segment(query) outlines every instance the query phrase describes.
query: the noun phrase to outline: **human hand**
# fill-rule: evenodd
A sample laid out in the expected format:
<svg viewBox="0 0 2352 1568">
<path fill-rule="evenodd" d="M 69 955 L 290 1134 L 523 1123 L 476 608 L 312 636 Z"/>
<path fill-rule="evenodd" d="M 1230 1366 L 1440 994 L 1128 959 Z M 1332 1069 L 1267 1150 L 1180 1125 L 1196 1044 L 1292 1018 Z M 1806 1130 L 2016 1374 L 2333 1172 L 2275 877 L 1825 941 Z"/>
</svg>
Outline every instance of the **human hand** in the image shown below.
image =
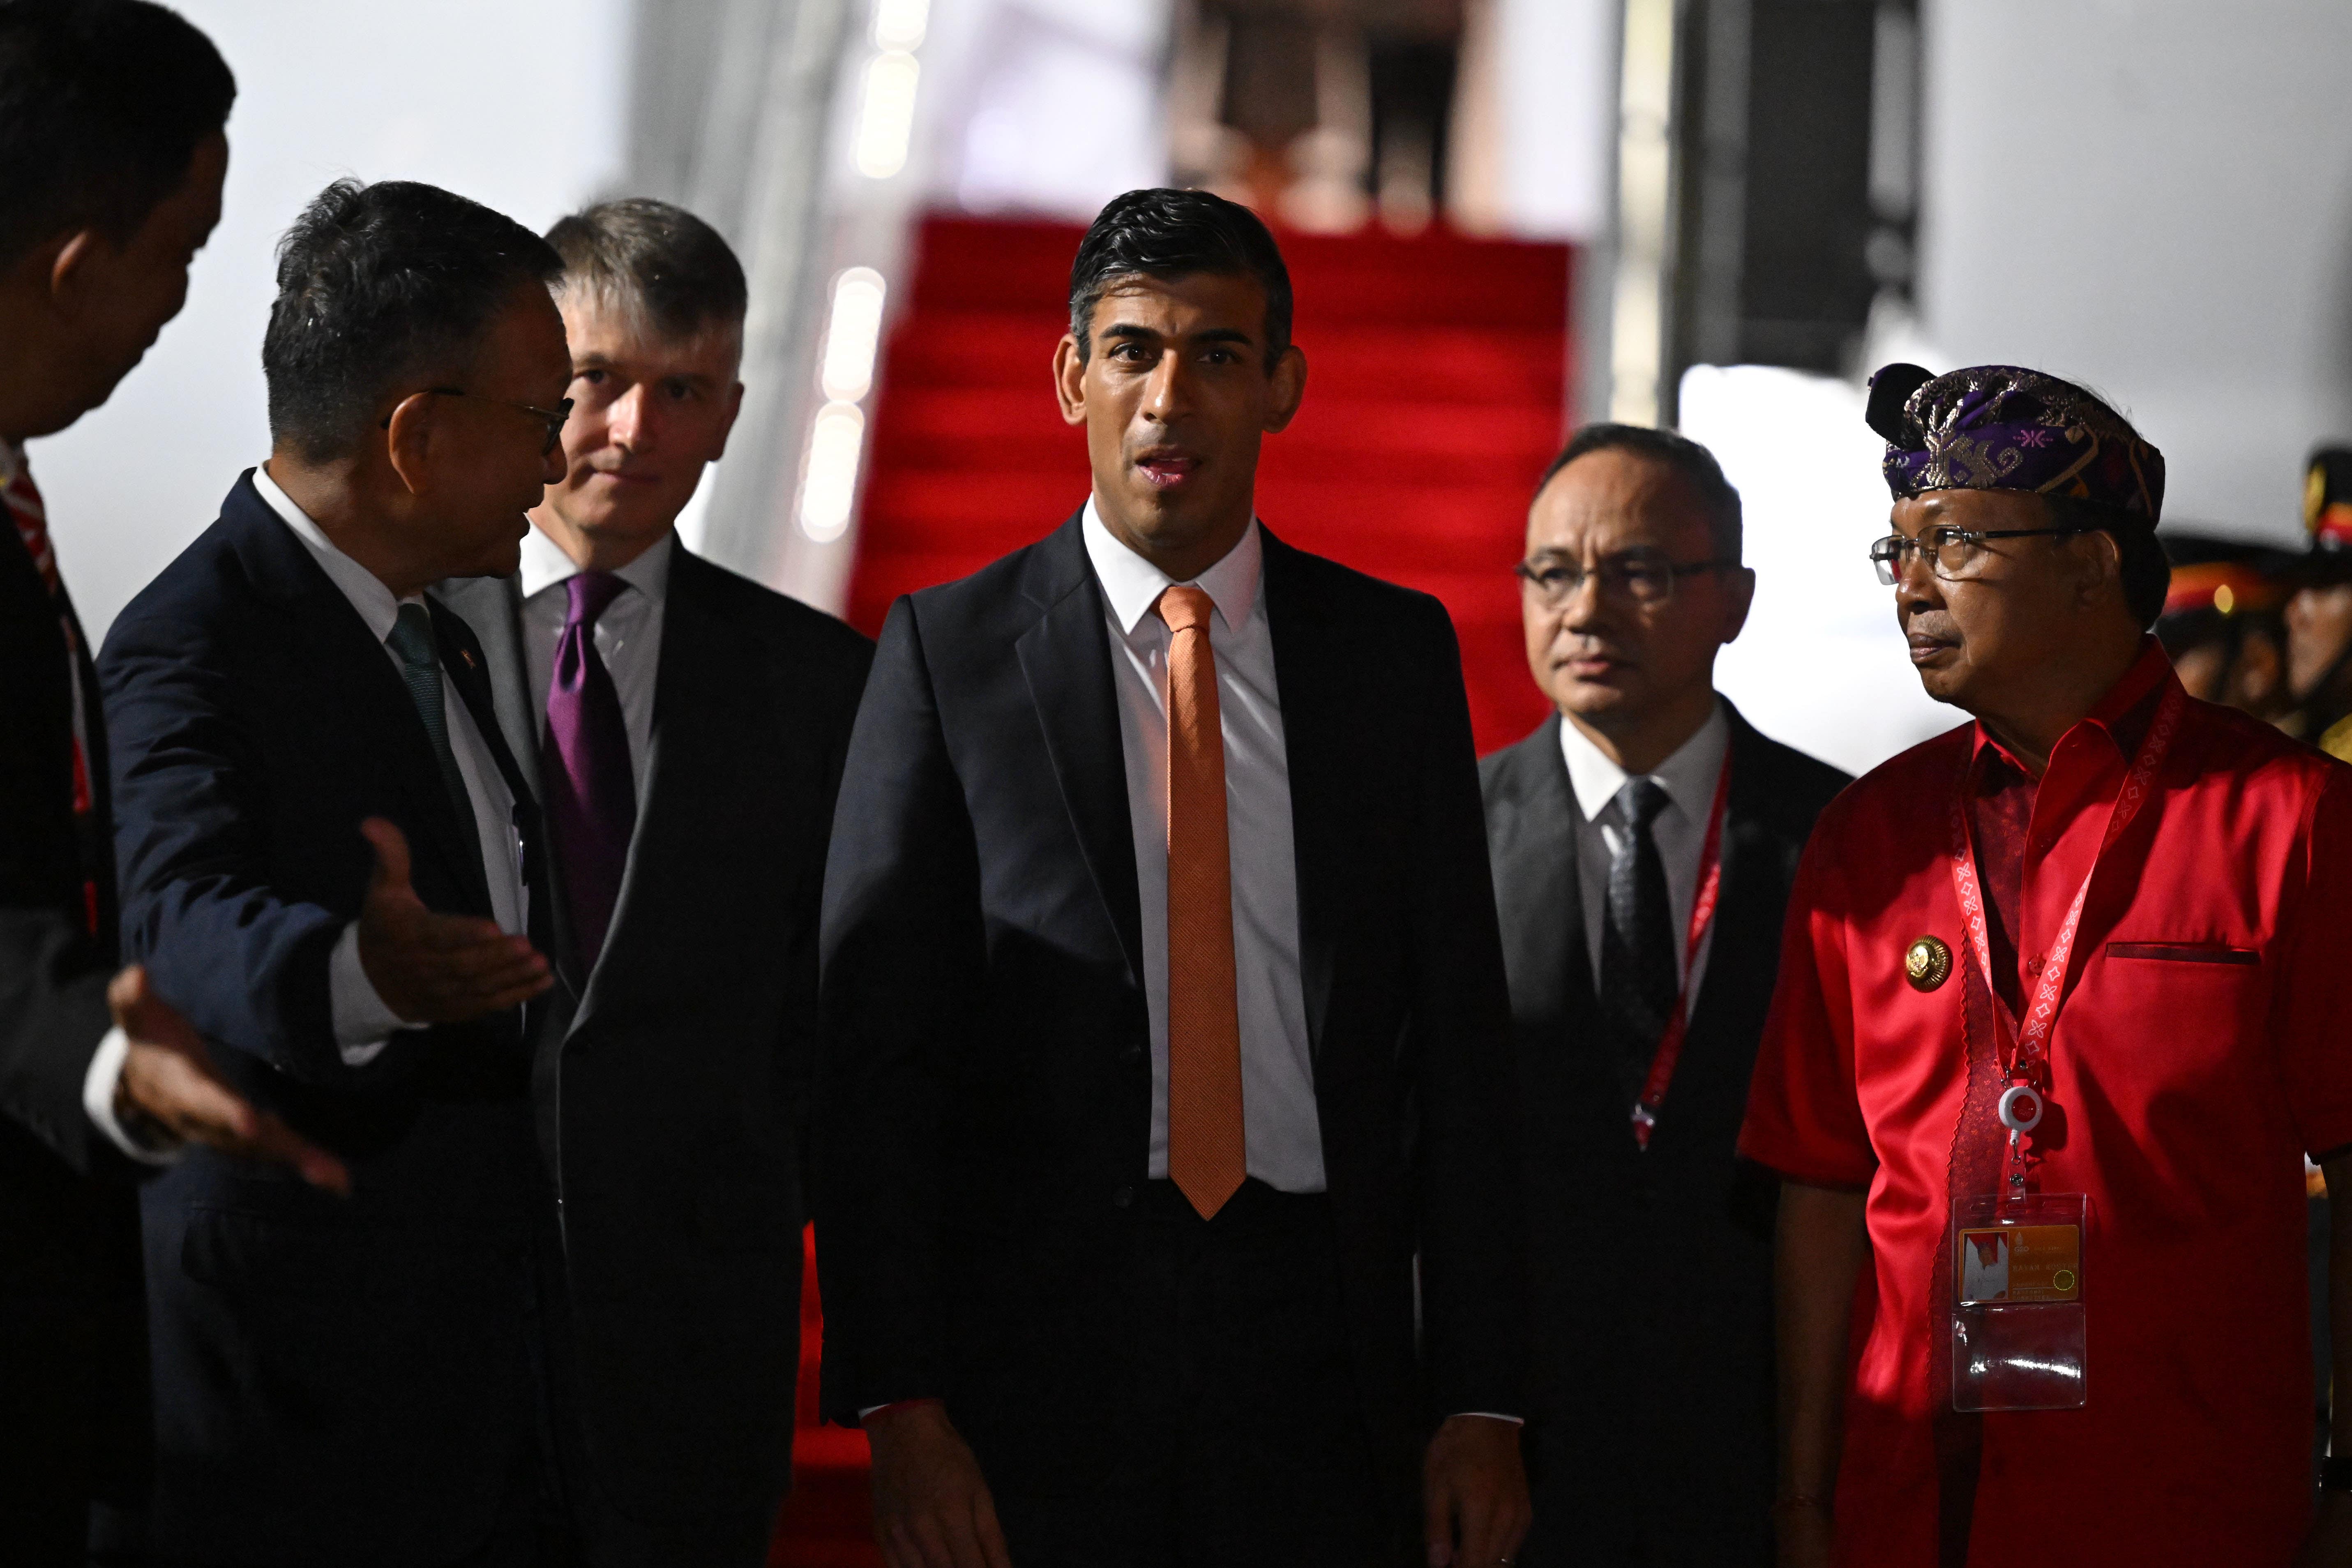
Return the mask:
<svg viewBox="0 0 2352 1568">
<path fill-rule="evenodd" d="M 1791 1496 L 1775 1504 L 1773 1511 L 1777 1542 L 1777 1568 L 1829 1568 L 1833 1541 L 1833 1511 L 1827 1500 Z"/>
<path fill-rule="evenodd" d="M 1520 1427 L 1515 1423 L 1482 1415 L 1458 1415 L 1446 1419 L 1430 1443 L 1424 1463 L 1424 1531 L 1430 1568 L 1486 1568 L 1510 1563 L 1532 1520 L 1520 1447 Z"/>
<path fill-rule="evenodd" d="M 2316 1514 L 2294 1560 L 2294 1568 L 2352 1568 L 2352 1493 L 2323 1489 Z"/>
<path fill-rule="evenodd" d="M 361 823 L 361 831 L 375 848 L 376 865 L 359 918 L 358 952 L 362 971 L 383 1002 L 398 1018 L 414 1025 L 465 1022 L 517 1006 L 548 989 L 552 983 L 548 964 L 525 937 L 506 935 L 492 920 L 438 914 L 427 909 L 411 888 L 409 850 L 401 831 L 386 819 L 373 816 Z"/>
<path fill-rule="evenodd" d="M 152 1122 L 181 1142 L 199 1143 L 234 1156 L 289 1166 L 312 1185 L 347 1196 L 352 1183 L 341 1161 L 299 1135 L 273 1113 L 257 1110 L 223 1082 L 200 1036 L 183 1016 L 155 994 L 144 967 L 133 964 L 121 972 L 109 986 L 108 1001 L 115 1021 L 128 1038 L 128 1048 L 114 1093 L 118 1121 Z"/>
<path fill-rule="evenodd" d="M 866 1420 L 871 1452 L 876 1537 L 888 1568 L 1010 1568 L 1010 1561 L 987 1485 L 976 1459 L 938 1402 L 926 1400 L 885 1408 Z"/>
</svg>

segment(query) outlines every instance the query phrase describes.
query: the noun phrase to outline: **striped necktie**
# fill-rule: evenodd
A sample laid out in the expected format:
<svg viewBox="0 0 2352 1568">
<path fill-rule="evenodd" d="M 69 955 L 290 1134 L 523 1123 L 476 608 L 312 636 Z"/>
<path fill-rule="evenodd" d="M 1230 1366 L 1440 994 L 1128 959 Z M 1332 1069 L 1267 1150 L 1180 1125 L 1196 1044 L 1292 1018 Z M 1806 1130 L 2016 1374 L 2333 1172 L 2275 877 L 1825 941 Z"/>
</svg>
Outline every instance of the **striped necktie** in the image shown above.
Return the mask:
<svg viewBox="0 0 2352 1568">
<path fill-rule="evenodd" d="M 89 747 L 79 636 L 65 594 L 48 534 L 44 502 L 29 474 L 29 465 L 20 458 L 0 495 L 58 616 L 71 697 L 70 765 L 72 813 L 84 875 L 82 913 L 86 931 L 95 936 L 100 924 L 99 856 L 104 851 L 102 826 L 98 822 L 89 760 Z"/>
</svg>

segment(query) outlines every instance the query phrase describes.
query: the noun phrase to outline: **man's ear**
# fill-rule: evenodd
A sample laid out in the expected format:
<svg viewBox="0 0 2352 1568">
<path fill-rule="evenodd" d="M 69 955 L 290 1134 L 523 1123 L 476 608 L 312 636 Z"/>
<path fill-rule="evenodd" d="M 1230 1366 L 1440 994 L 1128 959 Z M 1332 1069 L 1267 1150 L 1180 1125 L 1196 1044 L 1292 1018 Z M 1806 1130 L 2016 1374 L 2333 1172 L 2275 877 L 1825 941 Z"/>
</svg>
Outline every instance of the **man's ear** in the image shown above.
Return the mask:
<svg viewBox="0 0 2352 1568">
<path fill-rule="evenodd" d="M 419 392 L 409 395 L 396 405 L 388 421 L 383 437 L 390 465 L 412 495 L 423 495 L 430 486 L 430 464 L 436 431 L 436 405 L 444 400 Z"/>
<path fill-rule="evenodd" d="M 80 317 L 90 296 L 103 285 L 101 261 L 112 248 L 95 229 L 82 228 L 50 239 L 25 258 L 25 265 L 38 268 L 43 290 L 53 308 L 69 318 Z"/>
<path fill-rule="evenodd" d="M 1286 346 L 1272 369 L 1273 402 L 1264 429 L 1268 434 L 1279 433 L 1291 422 L 1302 403 L 1307 383 L 1307 366 L 1303 350 L 1294 343 Z"/>
<path fill-rule="evenodd" d="M 1727 645 L 1738 638 L 1751 610 L 1757 581 L 1754 570 L 1742 565 L 1723 570 L 1721 574 L 1726 595 L 1725 628 L 1720 640 Z"/>
<path fill-rule="evenodd" d="M 1085 420 L 1084 376 L 1087 365 L 1079 352 L 1079 341 L 1073 335 L 1066 332 L 1056 344 L 1054 359 L 1054 372 L 1057 401 L 1066 425 L 1081 426 Z"/>
<path fill-rule="evenodd" d="M 729 393 L 726 411 L 719 431 L 717 450 L 713 452 L 708 461 L 715 462 L 723 458 L 729 438 L 740 412 L 745 392 L 744 384 L 737 380 Z"/>
<path fill-rule="evenodd" d="M 2099 592 L 2108 585 L 2119 598 L 2125 595 L 2120 544 L 2114 535 L 2103 530 L 2095 530 L 2076 536 L 2070 542 L 2082 547 L 2080 557 L 2086 564 L 2079 589 L 2085 598 Z"/>
</svg>

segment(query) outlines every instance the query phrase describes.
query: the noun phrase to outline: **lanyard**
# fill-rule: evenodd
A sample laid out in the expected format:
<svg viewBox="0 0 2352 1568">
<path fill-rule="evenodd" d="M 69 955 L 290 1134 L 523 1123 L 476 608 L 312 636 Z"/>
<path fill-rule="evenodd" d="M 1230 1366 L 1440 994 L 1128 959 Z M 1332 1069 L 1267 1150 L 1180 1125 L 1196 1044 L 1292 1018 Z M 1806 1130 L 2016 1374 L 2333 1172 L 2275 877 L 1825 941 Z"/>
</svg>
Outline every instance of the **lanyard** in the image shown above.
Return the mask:
<svg viewBox="0 0 2352 1568">
<path fill-rule="evenodd" d="M 1645 1152 L 1659 1112 L 1671 1085 L 1686 1036 L 1690 994 L 1689 976 L 1703 940 L 1710 927 L 1718 900 L 1721 877 L 1720 843 L 1727 810 L 1731 765 L 1727 752 L 1718 779 L 1704 843 L 1685 950 L 1685 979 L 1656 1050 L 1641 1095 L 1632 1111 L 1632 1127 L 1637 1146 Z"/>
<path fill-rule="evenodd" d="M 2030 1131 L 2042 1117 L 2039 1096 L 2048 1091 L 2048 1043 L 2063 1001 L 2071 952 L 2100 859 L 2135 817 L 2148 796 L 2153 775 L 2175 735 L 2187 703 L 2181 687 L 2168 684 L 2148 731 L 2112 807 L 2101 843 L 2047 954 L 2005 1068 L 2013 1087 L 2003 1095 L 2003 1121 L 2011 1131 L 2012 1187 L 2022 1189 L 2024 1155 L 2020 1134 Z M 1969 765 L 1964 759 L 1953 795 L 1951 866 L 1958 902 L 1967 928 L 1967 941 L 1983 976 L 1998 1043 L 2000 1035 L 1999 993 L 1994 987 L 1984 903 L 1975 867 L 1966 805 Z"/>
</svg>

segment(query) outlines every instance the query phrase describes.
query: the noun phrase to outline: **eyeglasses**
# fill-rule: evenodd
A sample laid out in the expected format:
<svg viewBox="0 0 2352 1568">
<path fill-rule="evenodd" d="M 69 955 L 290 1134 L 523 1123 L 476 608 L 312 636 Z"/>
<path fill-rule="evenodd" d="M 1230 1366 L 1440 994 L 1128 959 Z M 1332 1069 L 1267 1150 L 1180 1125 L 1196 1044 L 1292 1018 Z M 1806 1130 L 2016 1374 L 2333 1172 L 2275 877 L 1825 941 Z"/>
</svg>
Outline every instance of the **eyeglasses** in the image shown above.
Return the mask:
<svg viewBox="0 0 2352 1568">
<path fill-rule="evenodd" d="M 2065 537 L 2095 531 L 2079 527 L 1979 531 L 1937 526 L 1925 529 L 1915 538 L 1895 533 L 1872 542 L 1869 553 L 1882 585 L 1895 585 L 1914 554 L 1929 562 L 1934 575 L 1949 582 L 1977 578 L 1995 552 L 1985 548 L 1987 540 L 2040 537 Z"/>
<path fill-rule="evenodd" d="M 1562 560 L 1517 563 L 1513 569 L 1525 589 L 1551 607 L 1560 606 L 1575 597 L 1589 579 L 1596 579 L 1601 594 L 1645 605 L 1662 605 L 1672 598 L 1677 580 L 1708 572 L 1734 568 L 1740 563 L 1736 560 L 1719 559 L 1677 563 L 1649 555 L 1631 554 L 1606 558 L 1590 574 L 1579 564 Z"/>
<path fill-rule="evenodd" d="M 516 401 L 490 397 L 451 387 L 430 387 L 410 395 L 441 395 L 473 399 L 524 412 L 543 422 L 546 426 L 545 437 L 541 451 L 541 456 L 552 453 L 560 443 L 562 431 L 573 406 L 573 400 L 568 397 L 562 400 L 556 408 L 551 409 Z M 390 415 L 379 423 L 383 427 L 389 428 Z"/>
</svg>

